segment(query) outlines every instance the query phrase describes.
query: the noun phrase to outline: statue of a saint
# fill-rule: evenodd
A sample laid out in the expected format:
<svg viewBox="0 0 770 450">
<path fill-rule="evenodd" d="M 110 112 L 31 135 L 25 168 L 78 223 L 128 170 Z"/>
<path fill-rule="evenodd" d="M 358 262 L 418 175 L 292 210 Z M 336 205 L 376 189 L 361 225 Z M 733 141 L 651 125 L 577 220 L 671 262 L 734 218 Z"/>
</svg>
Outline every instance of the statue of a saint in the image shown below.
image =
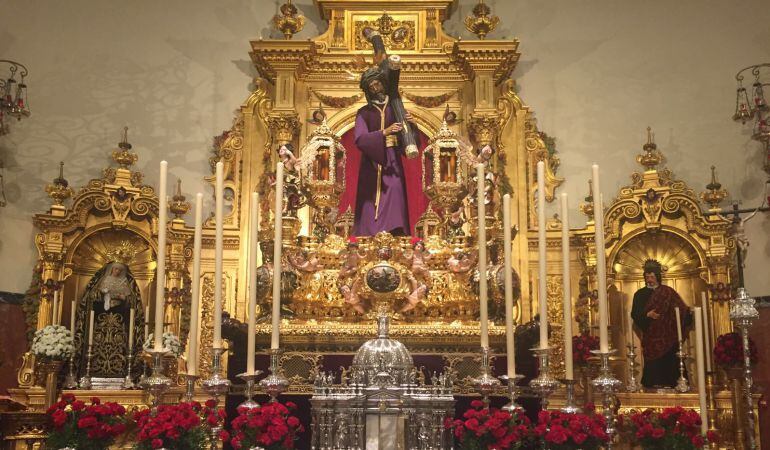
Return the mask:
<svg viewBox="0 0 770 450">
<path fill-rule="evenodd" d="M 85 375 L 90 310 L 95 312 L 94 333 L 90 376 L 98 378 L 124 379 L 128 372 L 127 349 L 129 337 L 130 309 L 135 309 L 134 338 L 132 353 L 133 359 L 132 374 L 140 374 L 139 366 L 143 341 L 144 309 L 142 305 L 139 287 L 125 264 L 118 262 L 109 262 L 92 276 L 77 306 L 77 311 L 75 335 L 76 354 L 75 361 L 79 377 Z"/>
</svg>

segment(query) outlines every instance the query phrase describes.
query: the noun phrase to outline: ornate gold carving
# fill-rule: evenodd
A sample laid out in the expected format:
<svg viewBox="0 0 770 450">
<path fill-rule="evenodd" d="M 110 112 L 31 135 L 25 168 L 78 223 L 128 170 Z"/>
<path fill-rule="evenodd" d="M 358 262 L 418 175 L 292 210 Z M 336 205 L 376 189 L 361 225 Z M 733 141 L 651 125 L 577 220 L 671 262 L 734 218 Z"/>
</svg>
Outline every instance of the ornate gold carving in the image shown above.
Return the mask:
<svg viewBox="0 0 770 450">
<path fill-rule="evenodd" d="M 292 4 L 292 0 L 287 0 L 287 2 L 280 7 L 280 15 L 276 15 L 273 19 L 273 23 L 278 30 L 284 35 L 285 39 L 291 39 L 293 35 L 299 33 L 304 27 L 306 18 L 298 13 L 296 6 Z"/>
<path fill-rule="evenodd" d="M 200 346 L 199 369 L 200 375 L 204 378 L 210 375 L 213 354 L 211 349 L 213 345 L 213 315 L 214 293 L 214 280 L 212 274 L 207 274 L 202 276 L 201 291 L 201 306 L 200 329 Z"/>
<path fill-rule="evenodd" d="M 500 20 L 498 16 L 491 15 L 491 8 L 483 2 L 485 0 L 479 0 L 479 3 L 475 5 L 472 11 L 472 15 L 467 16 L 464 21 L 466 29 L 477 36 L 480 39 L 485 39 L 486 35 L 494 30 L 497 26 Z"/>
<path fill-rule="evenodd" d="M 118 164 L 121 169 L 130 170 L 130 168 L 138 159 L 138 155 L 130 151 L 133 148 L 127 139 L 128 127 L 124 127 L 123 140 L 118 144 L 119 150 L 112 151 L 112 158 Z"/>
<path fill-rule="evenodd" d="M 383 13 L 379 18 L 372 20 L 366 20 L 356 21 L 354 25 L 354 50 L 365 50 L 372 49 L 372 44 L 364 37 L 363 32 L 366 29 L 377 31 L 382 35 L 386 47 L 390 50 L 412 50 L 416 49 L 415 29 L 416 24 L 415 20 L 396 20 L 387 13 Z"/>
<path fill-rule="evenodd" d="M 298 115 L 295 113 L 270 113 L 267 118 L 267 122 L 271 132 L 273 144 L 279 146 L 283 144 L 291 143 L 298 136 L 301 126 Z"/>
<path fill-rule="evenodd" d="M 493 147 L 497 146 L 497 139 L 501 121 L 499 115 L 495 113 L 473 113 L 469 119 L 468 124 L 468 130 L 470 135 L 476 143 L 479 148 L 489 145 Z"/>
<path fill-rule="evenodd" d="M 443 94 L 431 96 L 422 96 L 405 91 L 401 91 L 403 96 L 417 105 L 426 108 L 434 108 L 444 104 L 455 95 L 458 91 L 451 91 Z"/>
<path fill-rule="evenodd" d="M 326 95 L 316 90 L 310 90 L 324 105 L 329 106 L 335 108 L 343 109 L 348 107 L 354 104 L 360 100 L 364 96 L 359 93 L 349 96 L 341 97 Z"/>
<path fill-rule="evenodd" d="M 657 146 L 654 141 L 654 134 L 649 126 L 647 129 L 648 138 L 647 142 L 643 147 L 644 153 L 637 156 L 637 161 L 649 171 L 654 170 L 663 160 L 663 156 L 661 152 L 657 150 Z"/>
<path fill-rule="evenodd" d="M 557 378 L 563 376 L 564 372 L 564 338 L 565 340 L 564 331 L 563 299 L 563 275 L 547 275 L 546 282 L 546 292 L 548 321 L 550 329 L 549 334 L 549 344 L 552 349 L 552 357 L 550 360 L 550 365 Z"/>
</svg>

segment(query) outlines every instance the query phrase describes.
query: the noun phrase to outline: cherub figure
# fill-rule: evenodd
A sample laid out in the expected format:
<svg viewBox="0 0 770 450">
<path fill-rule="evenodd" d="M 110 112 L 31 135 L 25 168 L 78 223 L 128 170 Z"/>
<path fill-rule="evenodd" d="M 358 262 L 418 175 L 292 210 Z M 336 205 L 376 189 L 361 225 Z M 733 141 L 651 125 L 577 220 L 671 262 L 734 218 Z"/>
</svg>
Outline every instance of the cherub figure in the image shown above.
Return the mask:
<svg viewBox="0 0 770 450">
<path fill-rule="evenodd" d="M 463 211 L 463 206 L 461 205 L 449 214 L 446 224 L 446 229 L 447 239 L 453 239 L 451 238 L 466 236 L 462 228 L 465 222 Z"/>
<path fill-rule="evenodd" d="M 340 293 L 342 294 L 346 303 L 350 304 L 353 309 L 361 314 L 365 314 L 365 310 L 357 291 L 361 280 L 357 276 L 358 269 L 361 259 L 359 252 L 359 245 L 355 236 L 349 239 L 344 261 L 338 275 L 338 285 Z"/>
<path fill-rule="evenodd" d="M 475 264 L 476 258 L 467 254 L 461 248 L 456 248 L 452 256 L 447 261 L 447 266 L 449 271 L 456 274 L 464 274 L 469 272 Z"/>
<path fill-rule="evenodd" d="M 323 265 L 319 262 L 318 258 L 314 256 L 308 259 L 307 251 L 301 250 L 300 251 L 290 252 L 287 254 L 287 258 L 292 267 L 299 271 L 307 273 L 314 273 L 323 268 Z"/>
<path fill-rule="evenodd" d="M 289 171 L 294 171 L 298 163 L 298 160 L 295 156 L 293 152 L 294 149 L 292 143 L 287 143 L 280 146 L 278 150 L 278 155 L 288 172 Z"/>
<path fill-rule="evenodd" d="M 402 308 L 398 311 L 401 313 L 414 309 L 420 302 L 422 302 L 427 295 L 429 289 L 426 283 L 422 281 L 418 281 L 415 277 L 411 276 L 409 278 L 412 290 L 407 297 L 406 302 Z"/>
<path fill-rule="evenodd" d="M 424 241 L 417 237 L 413 237 L 411 241 L 412 245 L 412 252 L 410 256 L 411 264 L 411 270 L 414 277 L 419 278 L 430 278 L 430 273 L 428 269 L 427 262 L 430 258 L 430 254 L 426 250 Z"/>
</svg>

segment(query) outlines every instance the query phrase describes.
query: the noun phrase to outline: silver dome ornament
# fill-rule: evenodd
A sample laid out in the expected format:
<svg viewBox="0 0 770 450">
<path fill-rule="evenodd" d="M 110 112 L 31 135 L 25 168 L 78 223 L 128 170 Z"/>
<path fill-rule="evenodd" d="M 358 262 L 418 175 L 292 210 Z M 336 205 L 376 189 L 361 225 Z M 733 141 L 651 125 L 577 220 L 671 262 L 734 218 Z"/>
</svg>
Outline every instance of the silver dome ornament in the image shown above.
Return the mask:
<svg viewBox="0 0 770 450">
<path fill-rule="evenodd" d="M 358 382 L 368 385 L 372 384 L 379 373 L 384 370 L 393 376 L 393 385 L 401 385 L 407 380 L 409 372 L 414 368 L 413 360 L 405 345 L 397 340 L 390 339 L 389 334 L 390 317 L 386 314 L 382 314 L 377 317 L 378 329 L 378 337 L 365 342 L 359 349 L 354 357 L 352 365 L 353 371 L 359 374 L 360 378 Z"/>
</svg>

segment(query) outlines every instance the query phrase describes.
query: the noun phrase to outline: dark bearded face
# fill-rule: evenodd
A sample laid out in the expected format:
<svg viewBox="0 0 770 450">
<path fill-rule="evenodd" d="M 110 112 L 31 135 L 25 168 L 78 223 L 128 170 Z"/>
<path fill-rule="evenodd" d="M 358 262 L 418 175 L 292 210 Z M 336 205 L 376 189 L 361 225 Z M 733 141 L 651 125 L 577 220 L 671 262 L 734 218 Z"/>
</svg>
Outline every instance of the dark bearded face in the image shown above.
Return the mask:
<svg viewBox="0 0 770 450">
<path fill-rule="evenodd" d="M 381 102 L 385 101 L 385 96 L 384 87 L 381 81 L 376 78 L 369 83 L 368 88 L 370 96 L 374 99 Z"/>
</svg>

